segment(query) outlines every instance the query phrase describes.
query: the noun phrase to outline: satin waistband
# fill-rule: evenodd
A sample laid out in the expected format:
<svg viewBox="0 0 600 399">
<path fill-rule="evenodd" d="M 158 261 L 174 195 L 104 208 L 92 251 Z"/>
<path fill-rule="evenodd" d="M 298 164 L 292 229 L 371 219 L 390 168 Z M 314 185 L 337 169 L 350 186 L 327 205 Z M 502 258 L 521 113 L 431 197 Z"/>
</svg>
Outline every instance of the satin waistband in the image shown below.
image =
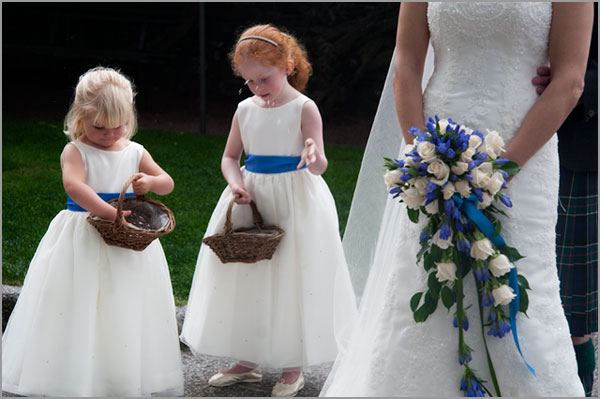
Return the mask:
<svg viewBox="0 0 600 399">
<path fill-rule="evenodd" d="M 87 210 L 80 206 L 67 195 L 67 209 L 72 211 L 81 212 L 87 212 Z M 103 200 L 107 202 L 111 200 L 119 197 L 120 193 L 97 193 Z M 131 197 L 136 195 L 133 193 L 126 193 L 125 196 L 126 198 Z"/>
<path fill-rule="evenodd" d="M 301 156 L 279 156 L 257 155 L 248 154 L 244 162 L 246 170 L 256 173 L 272 174 L 281 173 L 298 170 L 297 166 L 301 159 Z M 301 169 L 307 168 L 304 164 Z"/>
</svg>

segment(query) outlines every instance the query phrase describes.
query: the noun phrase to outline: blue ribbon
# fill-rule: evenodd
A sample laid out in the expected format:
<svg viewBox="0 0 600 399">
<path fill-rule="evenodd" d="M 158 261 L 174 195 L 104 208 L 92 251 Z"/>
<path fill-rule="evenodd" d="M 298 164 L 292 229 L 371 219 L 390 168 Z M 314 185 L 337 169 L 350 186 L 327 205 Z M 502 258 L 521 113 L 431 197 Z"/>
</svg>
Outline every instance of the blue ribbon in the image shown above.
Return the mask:
<svg viewBox="0 0 600 399">
<path fill-rule="evenodd" d="M 86 212 L 88 211 L 79 205 L 67 195 L 67 209 L 72 211 L 81 212 Z M 111 200 L 119 197 L 120 193 L 97 193 L 103 200 L 107 202 Z M 126 193 L 124 198 L 132 197 L 136 195 L 133 193 Z"/>
<path fill-rule="evenodd" d="M 495 235 L 495 227 L 477 207 L 476 204 L 478 200 L 475 194 L 471 193 L 469 197 L 464 199 L 455 193 L 452 198 L 457 205 L 464 213 L 468 217 L 473 221 L 482 232 L 493 242 L 496 247 L 505 246 L 506 244 L 500 234 Z M 519 343 L 517 333 L 516 316 L 519 309 L 519 291 L 517 275 L 515 268 L 512 268 L 509 273 L 509 286 L 512 288 L 516 295 L 509 304 L 510 322 L 513 338 L 517 348 L 525 364 L 532 374 L 535 376 L 535 371 L 527 362 L 524 358 Z"/>
<path fill-rule="evenodd" d="M 256 173 L 272 174 L 288 172 L 297 170 L 297 166 L 301 160 L 301 156 L 280 156 L 256 155 L 248 154 L 244 162 L 246 170 Z M 302 165 L 301 169 L 306 168 L 306 165 Z"/>
</svg>

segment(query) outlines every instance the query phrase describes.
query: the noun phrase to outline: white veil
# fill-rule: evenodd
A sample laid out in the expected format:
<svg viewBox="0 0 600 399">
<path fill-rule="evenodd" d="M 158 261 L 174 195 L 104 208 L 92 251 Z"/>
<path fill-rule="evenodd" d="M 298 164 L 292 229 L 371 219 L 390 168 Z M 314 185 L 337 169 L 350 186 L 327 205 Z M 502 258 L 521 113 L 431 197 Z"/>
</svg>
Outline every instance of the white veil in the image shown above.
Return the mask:
<svg viewBox="0 0 600 399">
<path fill-rule="evenodd" d="M 403 144 L 402 134 L 396 113 L 393 89 L 393 71 L 394 55 L 392 58 L 376 114 L 365 150 L 343 238 L 343 246 L 355 292 L 359 300 L 362 296 L 373 258 L 388 194 L 383 180 L 384 168 L 384 162 L 383 157 L 396 158 Z M 421 87 L 425 88 L 434 68 L 433 48 L 429 45 Z"/>
</svg>

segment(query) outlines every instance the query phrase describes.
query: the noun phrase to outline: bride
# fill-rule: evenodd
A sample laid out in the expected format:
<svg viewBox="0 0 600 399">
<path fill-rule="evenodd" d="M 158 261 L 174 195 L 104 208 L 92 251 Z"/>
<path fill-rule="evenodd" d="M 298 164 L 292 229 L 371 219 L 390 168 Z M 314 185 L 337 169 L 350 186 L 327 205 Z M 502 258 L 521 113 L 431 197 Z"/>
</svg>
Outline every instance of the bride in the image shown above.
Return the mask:
<svg viewBox="0 0 600 399">
<path fill-rule="evenodd" d="M 527 317 L 520 313 L 517 318 L 520 345 L 526 360 L 535 369 L 536 377 L 527 369 L 510 334 L 501 339 L 487 335 L 487 342 L 503 396 L 583 396 L 568 327 L 559 299 L 559 284 L 555 267 L 554 233 L 558 183 L 558 164 L 556 131 L 576 103 L 581 93 L 591 33 L 593 13 L 592 3 L 407 3 L 402 3 L 399 17 L 396 50 L 393 66 L 397 120 L 393 110 L 390 88 L 391 70 L 388 76 L 359 177 L 344 242 L 347 257 L 358 293 L 362 291 L 361 282 L 372 264 L 361 301 L 359 319 L 349 339 L 342 348 L 321 393 L 325 396 L 462 396 L 460 389 L 462 373 L 457 354 L 457 329 L 452 326 L 453 314 L 441 307 L 423 323 L 415 323 L 409 303 L 413 293 L 427 289 L 426 273 L 416 265 L 419 233 L 423 226 L 409 221 L 405 206 L 385 193 L 383 181 L 383 156 L 396 157 L 402 144 L 393 144 L 401 130 L 404 141 L 411 142 L 413 137 L 406 133 L 413 126 L 423 129 L 427 117 L 437 115 L 482 131 L 486 129 L 499 131 L 507 145 L 503 155 L 520 165 L 522 171 L 508 183 L 508 192 L 514 205 L 502 221 L 504 239 L 526 257 L 517 262 L 518 271 L 527 278 L 531 287 Z M 475 287 L 465 284 L 465 303 L 474 304 L 469 313 L 471 328 L 464 333 L 474 352 L 470 365 L 486 381 L 491 381 L 481 334 Z M 548 62 L 552 65 L 553 79 L 539 99 L 530 83 L 537 67 Z M 420 85 L 429 38 L 435 54 L 434 71 L 423 94 Z M 394 149 L 392 154 L 372 149 Z"/>
</svg>

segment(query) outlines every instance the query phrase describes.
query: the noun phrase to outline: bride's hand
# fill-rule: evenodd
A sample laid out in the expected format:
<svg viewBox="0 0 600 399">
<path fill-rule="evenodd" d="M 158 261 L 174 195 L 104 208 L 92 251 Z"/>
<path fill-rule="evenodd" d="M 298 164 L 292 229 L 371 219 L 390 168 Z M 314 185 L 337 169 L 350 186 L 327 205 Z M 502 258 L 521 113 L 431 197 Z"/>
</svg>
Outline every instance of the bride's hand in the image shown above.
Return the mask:
<svg viewBox="0 0 600 399">
<path fill-rule="evenodd" d="M 546 66 L 541 66 L 543 67 L 538 67 L 536 71 L 537 75 L 532 79 L 532 83 L 536 86 L 536 91 L 538 95 L 541 95 L 550 82 L 551 78 L 551 71 L 550 67 Z"/>
</svg>

